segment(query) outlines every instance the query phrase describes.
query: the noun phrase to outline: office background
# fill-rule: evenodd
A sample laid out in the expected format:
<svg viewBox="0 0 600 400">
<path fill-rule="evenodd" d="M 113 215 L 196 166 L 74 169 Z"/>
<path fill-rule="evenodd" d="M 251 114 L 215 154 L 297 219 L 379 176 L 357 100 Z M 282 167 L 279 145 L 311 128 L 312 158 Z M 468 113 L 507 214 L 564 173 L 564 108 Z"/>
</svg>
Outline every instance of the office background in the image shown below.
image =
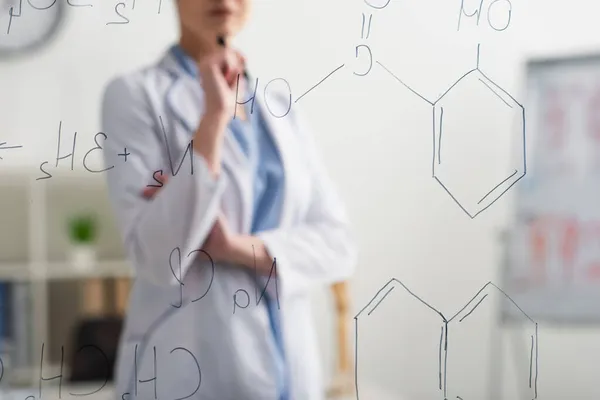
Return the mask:
<svg viewBox="0 0 600 400">
<path fill-rule="evenodd" d="M 461 308 L 487 281 L 499 281 L 502 249 L 497 235 L 512 218 L 514 201 L 511 191 L 474 220 L 468 218 L 431 177 L 431 108 L 377 65 L 364 77 L 352 72 L 365 70 L 364 59 L 355 57 L 356 46 L 367 42 L 374 57 L 405 82 L 428 98 L 436 98 L 458 77 L 474 67 L 479 43 L 481 68 L 515 98 L 525 98 L 523 68 L 529 58 L 597 52 L 600 46 L 596 17 L 600 7 L 589 0 L 557 1 L 512 1 L 510 27 L 500 32 L 491 28 L 486 13 L 493 1 L 484 1 L 480 21 L 464 16 L 457 31 L 461 1 L 393 1 L 382 10 L 367 8 L 364 1 L 254 1 L 254 17 L 237 44 L 246 52 L 263 88 L 271 79 L 286 78 L 295 97 L 311 88 L 342 63 L 346 65 L 297 102 L 307 110 L 325 162 L 347 204 L 361 250 L 357 273 L 350 283 L 352 315 L 356 315 L 391 278 L 398 279 L 448 313 Z M 105 82 L 114 75 L 154 62 L 177 36 L 173 3 L 154 1 L 127 2 L 121 13 L 129 19 L 129 24 L 106 24 L 110 21 L 121 21 L 113 6 L 90 0 L 93 7 L 67 7 L 67 18 L 55 40 L 31 56 L 0 62 L 1 142 L 24 146 L 1 154 L 0 166 L 7 177 L 26 171 L 28 178 L 18 178 L 21 189 L 2 187 L 2 205 L 1 248 L 7 262 L 18 264 L 31 251 L 26 241 L 40 231 L 64 235 L 64 225 L 47 212 L 47 224 L 26 218 L 30 206 L 38 217 L 49 200 L 55 209 L 66 209 L 81 186 L 67 177 L 101 185 L 102 175 L 86 172 L 81 164 L 85 153 L 95 146 L 94 137 L 99 128 L 99 100 Z M 600 351 L 597 326 L 561 326 L 539 323 L 538 385 L 541 399 L 591 399 L 600 396 L 595 360 Z M 418 351 L 428 343 L 410 327 L 425 319 L 416 307 L 406 320 L 390 320 L 379 329 L 400 332 L 371 343 L 373 355 L 363 354 L 360 362 L 375 390 L 387 391 L 379 384 L 419 368 L 427 371 L 429 360 Z M 484 353 L 484 365 L 469 372 L 470 390 L 486 399 L 494 315 L 489 314 L 470 327 L 480 333 L 478 345 L 465 349 L 465 360 L 473 353 Z M 319 327 L 323 359 L 329 371 L 333 369 L 335 356 L 332 300 L 328 287 L 315 292 L 315 312 Z M 49 306 L 58 308 L 43 317 L 56 338 L 67 334 L 61 317 L 73 323 L 73 317 L 63 315 L 64 299 L 75 297 L 78 289 L 72 285 L 68 290 L 57 285 L 49 289 Z M 388 389 L 390 398 L 427 399 L 428 376 L 413 376 L 401 388 Z M 499 138 L 498 152 L 507 164 L 513 156 L 509 135 L 501 135 L 512 130 L 511 121 L 495 121 L 488 129 Z M 108 269 L 121 272 L 121 253 L 113 235 L 101 238 Z M 61 153 L 66 156 L 72 147 L 73 133 L 77 132 L 75 172 L 69 171 L 70 160 L 61 160 L 55 169 L 59 124 L 61 128 Z M 68 244 L 62 239 L 47 241 L 48 261 L 62 260 Z M 504 370 L 506 398 L 514 398 L 517 372 L 509 360 Z M 491 24 L 501 25 L 508 5 L 496 3 L 490 15 Z M 361 38 L 362 13 L 374 15 L 369 39 Z M 483 122 L 465 108 L 458 111 L 466 126 Z M 100 214 L 103 232 L 110 232 L 112 224 L 106 210 L 95 208 Z M 55 178 L 36 181 L 42 162 Z M 99 152 L 89 155 L 89 168 L 101 169 Z M 404 355 L 391 362 L 383 355 L 400 348 Z M 39 193 L 42 184 L 52 193 L 44 203 Z M 481 1 L 463 2 L 471 14 Z M 64 177 L 67 182 L 61 190 L 57 182 Z M 476 167 L 482 171 L 492 167 L 482 163 Z M 437 374 L 437 360 L 431 373 Z M 32 257 L 47 260 L 38 253 Z"/>
</svg>

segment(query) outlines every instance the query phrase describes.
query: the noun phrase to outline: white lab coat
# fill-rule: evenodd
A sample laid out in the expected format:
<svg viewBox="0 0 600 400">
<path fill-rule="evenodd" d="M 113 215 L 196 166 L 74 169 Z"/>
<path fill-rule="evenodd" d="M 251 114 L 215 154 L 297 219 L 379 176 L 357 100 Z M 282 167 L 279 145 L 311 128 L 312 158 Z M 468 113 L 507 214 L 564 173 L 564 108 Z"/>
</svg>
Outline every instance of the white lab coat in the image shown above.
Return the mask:
<svg viewBox="0 0 600 400">
<path fill-rule="evenodd" d="M 102 106 L 102 130 L 108 136 L 103 144 L 106 167 L 109 192 L 126 250 L 136 273 L 116 364 L 116 389 L 118 398 L 172 400 L 185 398 L 201 400 L 277 400 L 274 361 L 276 349 L 264 300 L 257 304 L 261 293 L 248 269 L 222 264 L 212 266 L 207 256 L 199 252 L 219 212 L 223 212 L 234 232 L 249 233 L 252 214 L 252 178 L 244 164 L 244 155 L 230 132 L 226 133 L 222 156 L 223 168 L 218 180 L 211 176 L 202 157 L 194 152 L 192 175 L 188 145 L 204 111 L 202 84 L 188 76 L 169 51 L 154 65 L 113 79 L 105 89 Z M 286 358 L 291 377 L 291 400 L 321 400 L 324 390 L 309 298 L 310 288 L 349 278 L 355 266 L 356 254 L 344 207 L 327 176 L 310 132 L 295 103 L 287 116 L 276 118 L 270 112 L 282 115 L 289 107 L 289 93 L 276 94 L 272 84 L 264 98 L 264 81 L 260 77 L 255 106 L 260 108 L 274 137 L 284 165 L 285 177 L 284 205 L 279 228 L 259 234 L 271 255 L 276 258 L 278 279 L 270 279 L 268 293 L 278 292 Z M 158 169 L 168 173 L 170 180 L 150 202 L 139 195 Z M 176 172 L 184 156 L 184 160 L 176 176 L 171 175 L 170 161 Z M 247 308 L 234 308 L 234 294 L 239 304 Z M 126 163 L 122 155 L 125 149 L 129 154 Z"/>
</svg>

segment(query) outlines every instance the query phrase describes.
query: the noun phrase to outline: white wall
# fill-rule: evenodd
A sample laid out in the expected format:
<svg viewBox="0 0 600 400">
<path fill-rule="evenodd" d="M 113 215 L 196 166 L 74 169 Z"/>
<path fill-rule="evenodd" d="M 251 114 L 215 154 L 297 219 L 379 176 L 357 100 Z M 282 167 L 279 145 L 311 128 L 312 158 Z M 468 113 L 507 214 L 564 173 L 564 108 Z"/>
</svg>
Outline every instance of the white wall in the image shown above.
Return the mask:
<svg viewBox="0 0 600 400">
<path fill-rule="evenodd" d="M 485 282 L 497 279 L 500 252 L 495 235 L 510 215 L 510 195 L 505 197 L 474 220 L 469 219 L 431 178 L 431 109 L 376 65 L 367 77 L 354 76 L 356 45 L 368 42 L 376 59 L 425 96 L 433 100 L 474 64 L 476 45 L 481 42 L 481 68 L 507 91 L 522 99 L 522 61 L 533 55 L 554 55 L 597 51 L 600 45 L 596 20 L 600 7 L 589 0 L 512 0 L 512 23 L 505 32 L 495 32 L 488 27 L 485 13 L 477 29 L 472 19 L 464 18 L 460 33 L 456 29 L 461 1 L 457 0 L 392 1 L 387 8 L 372 12 L 363 1 L 334 0 L 274 1 L 254 1 L 254 19 L 239 40 L 263 84 L 279 76 L 289 81 L 295 98 L 343 63 L 347 65 L 301 100 L 315 127 L 325 160 L 348 205 L 360 245 L 360 264 L 352 286 L 353 315 L 360 310 L 391 277 L 398 278 L 448 315 L 463 306 Z M 0 165 L 25 164 L 37 169 L 41 162 L 54 159 L 58 121 L 62 120 L 65 147 L 73 131 L 80 132 L 79 160 L 93 144 L 92 138 L 98 129 L 98 98 L 104 82 L 113 74 L 151 62 L 176 36 L 172 5 L 165 0 L 161 16 L 156 13 L 159 1 L 138 1 L 127 25 L 104 25 L 114 16 L 113 6 L 94 0 L 94 7 L 70 9 L 70 18 L 57 41 L 39 55 L 13 63 L 0 63 L 0 107 L 3 119 L 0 141 L 23 143 L 24 150 L 4 155 Z M 600 351 L 595 329 L 579 330 L 547 326 L 542 322 L 539 329 L 539 399 L 589 399 L 598 397 L 595 360 Z M 426 336 L 405 334 L 372 341 L 373 355 L 402 350 L 406 354 L 394 365 L 379 356 L 362 356 L 360 368 L 381 376 L 381 382 L 415 369 L 427 370 L 429 361 L 416 350 L 428 344 Z M 468 380 L 470 398 L 486 398 L 487 361 Z M 421 399 L 432 385 L 425 376 L 415 376 L 402 391 Z M 481 348 L 490 348 L 491 326 L 484 320 L 472 329 L 478 332 Z M 361 13 L 374 13 L 370 39 L 360 40 Z M 324 335 L 331 326 L 321 307 L 316 314 Z M 396 329 L 403 333 L 404 320 L 388 320 L 380 329 Z M 505 132 L 510 125 L 496 122 L 488 128 L 490 135 Z M 465 124 L 484 123 L 466 109 L 461 111 Z M 509 140 L 499 141 L 498 150 L 509 164 Z M 491 21 L 500 24 L 502 5 L 498 4 Z M 479 0 L 464 0 L 470 11 L 479 5 Z M 479 349 L 464 350 L 466 359 Z M 476 168 L 483 171 L 492 167 L 483 163 Z M 332 349 L 324 351 L 330 364 Z M 326 291 L 318 298 L 329 301 Z M 417 314 L 408 317 L 418 320 L 425 318 Z M 515 371 L 508 369 L 506 375 L 511 378 Z M 484 0 L 484 13 L 490 1 Z"/>
</svg>

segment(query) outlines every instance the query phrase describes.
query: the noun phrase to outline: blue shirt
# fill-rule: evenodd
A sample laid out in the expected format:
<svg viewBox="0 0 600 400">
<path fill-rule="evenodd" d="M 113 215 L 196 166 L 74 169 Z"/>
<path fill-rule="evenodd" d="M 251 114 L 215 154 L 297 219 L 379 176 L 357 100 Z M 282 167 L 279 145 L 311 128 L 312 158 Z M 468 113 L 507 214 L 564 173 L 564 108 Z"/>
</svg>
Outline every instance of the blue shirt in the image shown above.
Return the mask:
<svg viewBox="0 0 600 400">
<path fill-rule="evenodd" d="M 246 155 L 254 176 L 253 215 L 251 229 L 252 234 L 262 231 L 277 228 L 281 213 L 283 188 L 284 180 L 282 165 L 273 139 L 268 131 L 259 109 L 257 108 L 250 114 L 249 106 L 247 106 L 247 115 L 251 121 L 243 121 L 238 118 L 233 119 L 229 125 L 231 130 L 243 151 Z"/>
<path fill-rule="evenodd" d="M 279 224 L 283 202 L 284 174 L 282 163 L 272 136 L 268 130 L 259 107 L 252 107 L 252 100 L 244 104 L 247 118 L 244 122 L 238 118 L 232 119 L 229 124 L 230 129 L 247 158 L 248 164 L 252 170 L 253 182 L 253 211 L 251 233 L 255 233 L 276 228 Z M 277 368 L 279 391 L 280 395 L 279 400 L 287 400 L 289 396 L 289 377 L 285 363 L 285 355 L 279 313 L 278 300 L 274 299 L 265 292 L 264 299 L 268 312 L 273 335 L 278 351 L 275 361 Z M 193 76 L 197 76 L 197 67 L 180 46 L 176 45 L 171 48 L 174 55 L 185 70 Z M 244 101 L 251 98 L 252 93 L 248 92 L 238 97 Z M 264 286 L 258 281 L 261 294 Z"/>
</svg>

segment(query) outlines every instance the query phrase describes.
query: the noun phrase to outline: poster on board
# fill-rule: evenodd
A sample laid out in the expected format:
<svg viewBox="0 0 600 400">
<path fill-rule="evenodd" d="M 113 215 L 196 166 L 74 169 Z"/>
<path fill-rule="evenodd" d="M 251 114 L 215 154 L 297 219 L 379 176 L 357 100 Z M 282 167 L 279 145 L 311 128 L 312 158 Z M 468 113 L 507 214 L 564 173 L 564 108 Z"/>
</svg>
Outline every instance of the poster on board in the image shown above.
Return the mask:
<svg viewBox="0 0 600 400">
<path fill-rule="evenodd" d="M 528 62 L 526 75 L 527 175 L 516 188 L 516 222 L 509 230 L 504 281 L 504 287 L 516 304 L 533 319 L 570 323 L 600 322 L 600 56 L 582 57 Z M 514 307 L 503 307 L 503 316 L 517 318 L 521 313 Z"/>
</svg>

